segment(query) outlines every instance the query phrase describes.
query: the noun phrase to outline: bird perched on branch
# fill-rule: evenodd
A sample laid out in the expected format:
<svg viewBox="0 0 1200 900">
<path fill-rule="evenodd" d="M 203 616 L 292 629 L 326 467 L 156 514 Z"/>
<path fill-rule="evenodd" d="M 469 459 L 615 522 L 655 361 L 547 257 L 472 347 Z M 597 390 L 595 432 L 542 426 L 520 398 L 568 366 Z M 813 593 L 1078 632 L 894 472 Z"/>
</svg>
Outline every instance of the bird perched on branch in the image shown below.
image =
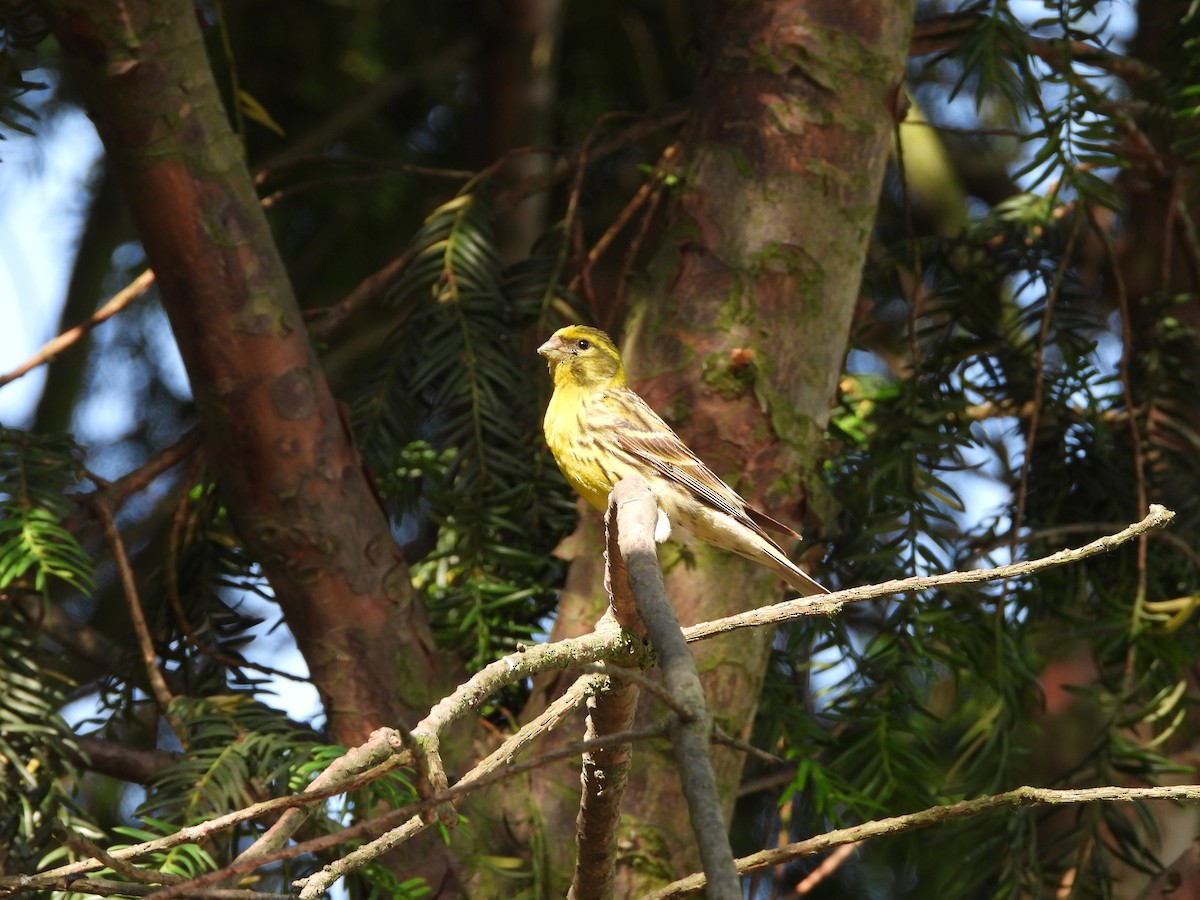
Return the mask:
<svg viewBox="0 0 1200 900">
<path fill-rule="evenodd" d="M 676 539 L 694 538 L 732 552 L 772 569 L 801 594 L 810 596 L 829 592 L 796 566 L 763 529 L 799 538 L 793 530 L 750 506 L 702 462 L 627 383 L 625 369 L 613 340 L 600 329 L 574 324 L 559 330 L 536 351 L 547 358 L 555 389 L 544 420 L 544 434 L 557 463 L 570 485 L 594 507 L 604 511 L 612 488 L 623 478 L 635 474 L 647 482 L 660 508 L 655 538 L 659 543 L 675 532 Z"/>
</svg>

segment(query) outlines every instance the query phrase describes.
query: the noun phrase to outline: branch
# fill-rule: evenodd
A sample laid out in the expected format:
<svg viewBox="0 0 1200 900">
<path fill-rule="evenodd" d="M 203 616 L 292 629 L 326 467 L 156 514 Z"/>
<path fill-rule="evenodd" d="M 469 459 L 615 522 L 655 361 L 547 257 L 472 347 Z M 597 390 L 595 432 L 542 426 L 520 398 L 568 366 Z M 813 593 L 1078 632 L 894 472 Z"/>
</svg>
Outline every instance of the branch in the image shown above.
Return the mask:
<svg viewBox="0 0 1200 900">
<path fill-rule="evenodd" d="M 0 376 L 0 388 L 18 379 L 34 369 L 53 360 L 54 357 L 78 341 L 90 331 L 125 308 L 134 300 L 141 296 L 154 282 L 154 274 L 152 270 L 146 270 L 104 304 L 91 316 L 78 325 L 52 339 L 24 363 L 7 373 Z"/>
<path fill-rule="evenodd" d="M 480 787 L 507 766 L 511 767 L 514 758 L 547 731 L 555 727 L 565 715 L 578 706 L 589 694 L 593 693 L 602 679 L 598 676 L 590 676 L 576 680 L 567 691 L 541 714 L 510 737 L 458 781 L 455 789 L 470 789 Z M 420 833 L 429 825 L 420 815 L 404 821 L 408 817 L 390 813 L 384 819 L 404 822 L 399 827 L 393 828 L 308 877 L 297 882 L 301 887 L 301 899 L 320 897 L 335 882 L 349 872 L 358 869 Z M 442 790 L 436 796 L 445 796 L 449 792 Z M 603 617 L 597 629 L 605 625 Z"/>
<path fill-rule="evenodd" d="M 261 857 L 240 859 L 234 872 L 244 872 L 276 859 L 289 858 L 293 849 L 311 853 L 364 833 L 359 826 L 334 836 L 280 850 L 303 821 L 306 814 L 290 815 L 296 808 L 314 804 L 354 788 L 413 760 L 396 756 L 391 729 L 380 729 L 366 742 L 345 753 L 300 794 L 263 801 L 166 836 L 111 852 L 114 858 L 124 860 L 206 839 L 227 828 L 281 810 L 289 810 L 257 845 Z M 1104 553 L 1148 530 L 1166 525 L 1175 515 L 1161 506 L 1152 505 L 1148 516 L 1140 522 L 1074 550 L 1064 550 L 1044 558 L 991 569 L 899 580 L 799 601 L 793 601 L 685 629 L 688 640 L 699 640 L 736 628 L 770 624 L 813 614 L 831 614 L 845 603 L 950 584 L 973 583 L 1027 574 Z M 438 734 L 475 709 L 501 688 L 544 671 L 572 668 L 603 659 L 620 661 L 639 651 L 635 641 L 619 630 L 611 616 L 606 614 L 592 634 L 553 643 L 532 646 L 490 664 L 436 705 L 413 732 Z M 464 784 L 465 779 L 429 801 L 440 803 L 536 766 L 517 765 Z M 52 869 L 38 877 L 70 877 L 99 867 L 94 861 L 80 861 Z M 606 740 L 581 743 L 530 761 L 539 764 L 613 742 Z M 530 729 L 544 728 L 564 712 L 557 703 L 517 734 L 533 739 Z M 404 821 L 390 813 L 366 825 Z M 407 817 L 425 806 L 414 804 L 397 811 Z M 510 752 L 508 741 L 488 761 Z M 746 621 L 747 615 L 764 614 L 763 621 Z M 269 836 L 270 850 L 259 846 Z"/>
<path fill-rule="evenodd" d="M 618 848 L 617 836 L 622 800 L 629 775 L 633 753 L 632 742 L 585 752 L 582 759 L 581 793 L 576 832 L 576 865 L 567 900 L 608 900 L 613 896 Z M 640 692 L 635 683 L 609 678 L 593 679 L 597 690 L 587 699 L 588 713 L 585 729 L 585 741 L 627 732 L 633 727 Z"/>
<path fill-rule="evenodd" d="M 134 883 L 146 885 L 171 884 L 185 880 L 180 875 L 156 870 L 141 869 L 117 859 L 82 835 L 69 832 L 64 837 L 64 843 L 79 856 L 92 858 Z"/>
<path fill-rule="evenodd" d="M 616 872 L 617 836 L 621 803 L 628 779 L 633 747 L 628 743 L 584 755 L 581 776 L 582 791 L 576 825 L 576 864 L 567 900 L 607 900 L 612 897 Z M 588 712 L 585 728 L 585 739 L 591 739 L 627 730 L 633 726 L 639 697 L 639 685 L 648 681 L 629 667 L 604 666 L 606 677 L 592 677 L 587 680 L 596 690 L 587 698 Z M 638 613 L 623 556 L 618 548 L 615 509 L 611 502 L 605 518 L 606 549 L 604 582 L 610 598 L 609 614 L 619 623 L 624 631 L 644 636 L 647 629 Z"/>
<path fill-rule="evenodd" d="M 426 249 L 422 244 L 413 244 L 402 253 L 366 278 L 340 301 L 328 309 L 314 325 L 312 330 L 315 338 L 322 341 L 329 341 L 335 333 L 350 317 L 382 295 L 392 286 L 414 258 Z"/>
<path fill-rule="evenodd" d="M 598 142 L 588 155 L 593 161 L 603 158 L 633 143 L 645 139 L 659 131 L 682 125 L 688 118 L 689 110 L 685 108 L 674 108 L 666 112 L 659 118 L 640 121 L 620 131 L 607 141 Z M 571 176 L 578 159 L 573 156 L 560 156 L 553 167 L 521 182 L 496 196 L 496 206 L 502 210 L 510 208 L 533 194 L 549 189 Z"/>
<path fill-rule="evenodd" d="M 461 718 L 475 710 L 495 693 L 507 685 L 551 669 L 565 669 L 601 659 L 621 659 L 638 650 L 610 619 L 605 617 L 592 634 L 573 639 L 530 647 L 491 663 L 434 706 L 429 713 L 413 730 L 414 734 L 436 737 Z M 391 729 L 381 729 L 373 734 L 370 740 L 336 761 L 310 785 L 309 790 L 327 790 L 356 777 L 368 768 L 385 763 L 391 768 L 411 761 L 396 760 L 393 756 Z M 307 811 L 294 810 L 287 813 L 242 855 L 251 857 L 272 852 L 283 846 L 307 817 Z"/>
<path fill-rule="evenodd" d="M 151 897 L 156 890 L 156 886 L 130 883 L 98 878 L 45 877 L 41 875 L 0 876 L 0 895 L 13 896 L 27 892 L 38 892 L 44 895 L 49 892 L 61 892 L 67 895 L 88 894 L 97 896 L 140 897 Z M 189 897 L 195 900 L 292 900 L 294 895 L 241 889 L 209 889 L 190 892 Z"/>
<path fill-rule="evenodd" d="M 164 449 L 138 467 L 115 481 L 100 487 L 90 496 L 91 500 L 101 500 L 114 510 L 129 496 L 146 488 L 157 478 L 201 448 L 203 443 L 203 437 L 199 429 L 193 428 L 187 432 L 174 443 Z"/>
<path fill-rule="evenodd" d="M 534 766 L 511 767 L 512 758 L 523 747 L 515 745 L 516 739 L 524 735 L 529 743 L 543 731 L 554 727 L 560 719 L 584 699 L 583 678 L 579 680 L 540 716 L 476 766 L 476 770 L 487 769 L 487 773 L 464 787 L 465 778 L 453 787 L 424 798 L 420 802 L 409 805 L 335 833 L 254 856 L 244 854 L 228 866 L 156 895 L 155 900 L 169 900 L 180 892 L 250 872 L 262 866 L 307 853 L 316 853 L 347 841 L 379 835 L 385 829 L 467 792 L 518 774 Z M 333 863 L 317 876 L 339 865 L 349 871 L 351 867 L 344 865 L 344 858 Z M 407 837 L 412 836 L 414 824 L 411 820 L 403 825 Z M 329 886 L 344 873 L 340 871 L 323 883 Z M 509 768 L 496 772 L 501 762 L 510 764 Z"/>
<path fill-rule="evenodd" d="M 81 755 L 72 759 L 73 765 L 124 781 L 144 785 L 174 761 L 177 754 L 168 751 L 130 746 L 88 736 L 74 738 Z"/>
<path fill-rule="evenodd" d="M 94 504 L 95 511 L 102 524 L 106 538 L 110 546 L 121 584 L 151 690 L 161 711 L 176 733 L 177 738 L 187 747 L 186 732 L 175 719 L 171 709 L 173 696 L 158 663 L 158 658 L 137 590 L 135 578 L 126 553 L 121 535 L 115 524 L 111 511 L 106 503 L 102 501 Z"/>
<path fill-rule="evenodd" d="M 151 853 L 205 840 L 230 827 L 285 809 L 277 824 L 242 856 L 266 856 L 285 844 L 308 816 L 299 810 L 359 787 L 397 767 L 413 762 L 407 754 L 396 758 L 392 730 L 384 728 L 372 734 L 368 741 L 347 751 L 299 794 L 261 801 L 154 840 L 138 843 L 111 853 L 117 859 L 132 859 Z M 485 702 L 493 693 L 508 685 L 544 671 L 565 669 L 602 659 L 621 659 L 640 651 L 606 616 L 592 634 L 550 644 L 535 645 L 488 665 L 435 707 L 418 728 L 444 730 Z M 53 868 L 42 875 L 70 877 L 99 867 L 92 861 L 80 861 Z M 550 721 L 557 704 L 520 732 L 525 735 L 537 722 Z M 456 786 L 449 789 L 451 798 L 465 793 Z"/>
<path fill-rule="evenodd" d="M 858 843 L 848 843 L 840 847 L 824 860 L 800 882 L 796 885 L 794 892 L 798 895 L 807 894 L 813 890 L 823 881 L 835 872 L 858 848 Z"/>
<path fill-rule="evenodd" d="M 260 863 L 295 857 L 304 853 L 312 853 L 346 841 L 373 834 L 431 806 L 453 800 L 566 758 L 631 742 L 657 739 L 664 736 L 666 730 L 660 726 L 617 733 L 593 740 L 572 743 L 521 762 L 497 768 L 470 781 L 465 777 L 452 787 L 426 801 L 411 804 L 333 835 L 328 835 L 282 849 L 269 859 L 263 859 Z M 297 887 L 304 886 L 300 897 L 315 897 L 320 895 L 319 885 L 330 886 L 337 878 L 327 879 L 319 873 L 295 883 Z M 399 833 L 414 824 L 411 820 L 391 833 Z"/>
<path fill-rule="evenodd" d="M 844 828 L 802 841 L 752 854 L 737 860 L 737 871 L 743 874 L 867 839 L 914 830 L 955 819 L 971 817 L 997 809 L 1042 805 L 1063 805 L 1093 802 L 1130 802 L 1142 800 L 1185 800 L 1200 801 L 1200 784 L 1161 787 L 1133 788 L 1110 786 L 1082 789 L 1051 789 L 1025 786 L 997 795 L 991 795 Z M 699 891 L 706 885 L 703 874 L 693 874 L 649 894 L 644 900 L 663 900 Z"/>
<path fill-rule="evenodd" d="M 615 733 L 600 738 L 572 743 L 519 763 L 511 764 L 510 740 L 477 766 L 473 773 L 488 768 L 487 773 L 472 777 L 467 776 L 445 791 L 334 833 L 287 846 L 259 858 L 239 860 L 222 869 L 171 887 L 151 895 L 151 900 L 166 900 L 191 893 L 192 889 L 250 872 L 262 866 L 308 854 L 318 853 L 342 843 L 374 835 L 401 822 L 405 823 L 388 834 L 408 838 L 420 820 L 418 814 L 439 805 L 563 759 L 586 753 L 665 736 L 666 727 L 652 727 Z M 576 705 L 591 688 L 587 686 L 587 679 L 579 679 L 555 705 L 561 714 Z M 319 873 L 295 884 L 304 890 L 303 896 L 319 896 L 321 889 L 327 889 L 337 878 L 328 878 Z M 539 717 L 543 730 L 553 726 L 545 721 L 553 710 L 549 709 Z M 330 865 L 348 872 L 355 866 L 342 866 L 348 856 Z M 124 859 L 124 851 L 118 851 L 117 855 Z M 532 721 L 522 732 L 533 726 Z"/>
<path fill-rule="evenodd" d="M 1024 40 L 1028 52 L 1059 68 L 1072 61 L 1095 67 L 1124 79 L 1133 85 L 1149 83 L 1159 76 L 1156 69 L 1137 59 L 1113 53 L 1096 45 L 1081 41 L 1047 39 L 1028 36 Z M 983 17 L 975 13 L 962 14 L 956 13 L 931 17 L 914 24 L 909 51 L 910 56 L 921 56 L 953 49 L 976 28 Z"/>
<path fill-rule="evenodd" d="M 368 783 L 372 778 L 362 778 L 358 782 L 323 791 L 273 798 L 255 803 L 247 807 L 221 815 L 196 825 L 186 826 L 171 834 L 110 851 L 110 855 L 116 860 L 132 860 L 148 854 L 171 849 L 189 843 L 203 844 L 212 836 L 224 830 L 280 810 L 287 810 L 308 803 L 318 803 Z M 82 874 L 102 867 L 93 860 L 79 860 L 39 873 L 36 878 L 62 878 L 72 881 Z"/>
<path fill-rule="evenodd" d="M 1105 553 L 1153 529 L 1164 527 L 1175 517 L 1174 512 L 1158 504 L 1150 504 L 1147 516 L 1116 534 L 1103 537 L 1076 549 L 1064 549 L 1041 559 L 1024 561 L 999 567 L 893 580 L 878 584 L 846 589 L 826 595 L 791 600 L 684 628 L 684 634 L 689 642 L 702 640 L 742 628 L 772 625 L 808 616 L 837 614 L 846 603 L 858 602 L 901 593 L 955 585 L 972 584 L 1024 576 Z"/>
<path fill-rule="evenodd" d="M 269 581 L 328 710 L 330 738 L 345 745 L 362 742 L 377 722 L 399 721 L 427 707 L 441 692 L 440 666 L 450 658 L 438 653 L 382 509 L 311 344 L 293 291 L 212 74 L 192 2 L 185 0 L 122 4 L 74 0 L 42 0 L 38 3 L 124 188 L 128 209 L 146 251 L 191 384 L 213 471 L 238 532 Z"/>
<path fill-rule="evenodd" d="M 621 479 L 612 492 L 608 508 L 616 508 L 617 540 L 641 619 L 645 623 L 669 692 L 687 708 L 690 718 L 681 720 L 669 731 L 679 765 L 679 775 L 704 870 L 711 884 L 707 895 L 718 900 L 740 900 L 742 894 L 733 860 L 724 814 L 709 752 L 713 724 L 693 657 L 667 596 L 656 553 L 654 534 L 658 513 L 657 504 L 646 483 L 637 477 Z"/>
</svg>

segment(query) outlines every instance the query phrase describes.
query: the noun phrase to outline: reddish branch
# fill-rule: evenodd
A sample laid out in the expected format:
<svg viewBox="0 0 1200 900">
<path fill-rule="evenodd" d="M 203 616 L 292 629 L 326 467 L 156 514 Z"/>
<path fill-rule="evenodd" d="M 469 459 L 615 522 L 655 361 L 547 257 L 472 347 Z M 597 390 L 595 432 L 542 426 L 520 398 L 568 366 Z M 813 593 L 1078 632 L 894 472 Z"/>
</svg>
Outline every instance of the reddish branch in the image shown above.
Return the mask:
<svg viewBox="0 0 1200 900">
<path fill-rule="evenodd" d="M 244 541 L 263 567 L 325 701 L 333 740 L 357 744 L 379 723 L 399 720 L 408 711 L 426 708 L 437 695 L 424 613 L 415 603 L 405 567 L 308 339 L 297 305 L 209 69 L 193 6 L 188 0 L 117 2 L 46 0 L 39 3 L 121 181 L 129 208 L 153 269 L 193 388 L 212 468 Z"/>
<path fill-rule="evenodd" d="M 632 762 L 633 748 L 631 742 L 585 753 L 582 761 L 580 806 L 576 822 L 576 861 L 568 900 L 604 900 L 613 897 L 618 849 L 618 830 L 622 802 Z M 638 706 L 639 688 L 636 680 L 611 678 L 606 681 L 597 680 L 598 689 L 588 696 L 585 739 L 590 740 L 629 730 L 633 727 Z M 639 616 L 628 578 L 628 572 L 617 542 L 616 506 L 610 502 L 605 521 L 607 547 L 605 577 L 613 615 L 626 632 L 643 635 L 647 632 Z"/>
<path fill-rule="evenodd" d="M 162 750 L 135 747 L 87 736 L 74 739 L 81 755 L 73 760 L 76 765 L 87 770 L 137 784 L 146 784 L 174 761 L 176 754 Z"/>
<path fill-rule="evenodd" d="M 161 712 L 174 728 L 180 741 L 187 747 L 186 731 L 174 720 L 171 708 L 174 697 L 159 666 L 155 648 L 136 585 L 136 581 L 119 531 L 116 525 L 111 511 L 104 502 L 96 502 L 95 508 L 111 550 L 125 598 L 149 685 Z"/>
<path fill-rule="evenodd" d="M 1059 66 L 1071 62 L 1085 64 L 1114 74 L 1133 84 L 1144 84 L 1152 81 L 1158 75 L 1153 67 L 1135 58 L 1120 55 L 1085 41 L 1044 39 L 1030 35 L 1025 37 L 1025 46 L 1016 49 L 1025 50 L 1052 65 Z M 931 17 L 915 23 L 909 52 L 912 57 L 954 50 L 985 22 L 985 16 L 977 13 L 955 13 Z"/>
</svg>

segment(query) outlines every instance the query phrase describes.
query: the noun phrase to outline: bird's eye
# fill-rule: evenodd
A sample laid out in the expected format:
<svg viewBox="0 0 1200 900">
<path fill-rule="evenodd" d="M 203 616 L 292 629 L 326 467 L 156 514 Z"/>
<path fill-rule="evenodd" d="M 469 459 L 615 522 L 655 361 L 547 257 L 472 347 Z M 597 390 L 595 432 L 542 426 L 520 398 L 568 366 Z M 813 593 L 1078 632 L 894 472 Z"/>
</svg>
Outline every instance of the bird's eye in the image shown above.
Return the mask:
<svg viewBox="0 0 1200 900">
<path fill-rule="evenodd" d="M 590 342 L 585 339 L 582 339 L 577 342 L 578 350 L 585 351 L 591 347 Z"/>
</svg>

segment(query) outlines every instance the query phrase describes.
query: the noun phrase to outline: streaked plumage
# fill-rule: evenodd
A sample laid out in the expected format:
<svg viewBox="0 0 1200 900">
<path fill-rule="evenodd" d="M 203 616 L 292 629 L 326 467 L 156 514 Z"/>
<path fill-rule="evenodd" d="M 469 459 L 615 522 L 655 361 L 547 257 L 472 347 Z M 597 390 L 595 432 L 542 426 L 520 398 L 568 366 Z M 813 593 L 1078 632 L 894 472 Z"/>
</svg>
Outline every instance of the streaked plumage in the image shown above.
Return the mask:
<svg viewBox="0 0 1200 900">
<path fill-rule="evenodd" d="M 655 539 L 664 541 L 674 529 L 773 569 L 791 586 L 808 597 L 828 591 L 799 569 L 764 531 L 764 527 L 798 539 L 793 530 L 753 508 L 697 458 L 661 418 L 627 385 L 626 373 L 615 344 L 604 331 L 574 324 L 558 331 L 537 351 L 548 359 L 555 389 L 543 423 L 547 442 L 568 483 L 594 507 L 605 510 L 611 490 L 621 478 L 636 473 L 648 483 L 661 511 Z"/>
</svg>

